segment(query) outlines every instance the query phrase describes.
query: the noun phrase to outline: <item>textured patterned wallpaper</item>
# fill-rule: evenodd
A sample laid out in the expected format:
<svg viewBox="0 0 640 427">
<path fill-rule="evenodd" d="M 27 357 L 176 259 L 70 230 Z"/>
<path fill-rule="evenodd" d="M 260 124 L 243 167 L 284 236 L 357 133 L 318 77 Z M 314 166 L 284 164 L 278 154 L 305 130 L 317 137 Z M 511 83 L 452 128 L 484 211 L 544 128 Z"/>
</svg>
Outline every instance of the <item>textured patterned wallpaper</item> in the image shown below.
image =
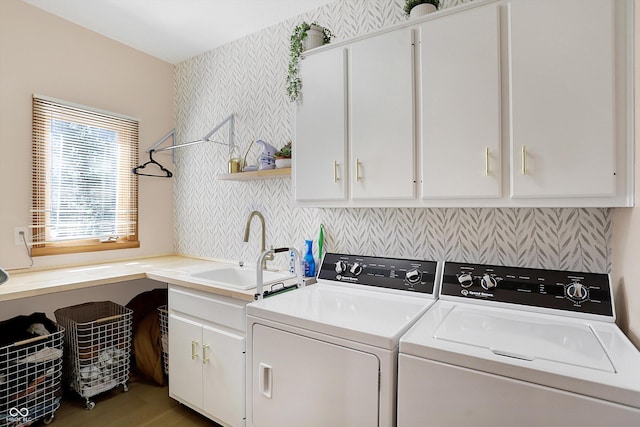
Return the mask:
<svg viewBox="0 0 640 427">
<path fill-rule="evenodd" d="M 201 144 L 176 151 L 175 196 L 176 251 L 187 255 L 255 262 L 259 254 L 260 237 L 258 220 L 254 219 L 249 243 L 242 242 L 246 218 L 252 210 L 260 210 L 266 218 L 267 245 L 302 245 L 305 238 L 317 239 L 319 224 L 325 224 L 325 247 L 331 251 L 372 255 L 490 263 L 541 268 L 550 268 L 605 272 L 610 270 L 611 209 L 461 209 L 387 208 L 365 209 L 302 209 L 293 207 L 290 179 L 242 182 L 216 181 L 215 176 L 226 171 L 228 155 L 226 147 L 214 144 Z M 402 0 L 341 0 L 309 13 L 231 43 L 177 65 L 175 78 L 177 138 L 180 142 L 198 139 L 231 113 L 236 113 L 235 140 L 244 153 L 256 139 L 263 139 L 278 148 L 292 138 L 293 109 L 287 98 L 285 87 L 289 37 L 293 27 L 303 20 L 316 21 L 332 29 L 338 39 L 346 39 L 403 21 Z M 253 164 L 259 153 L 258 147 L 252 147 L 248 157 Z M 445 0 L 443 6 L 450 7 L 467 1 Z M 286 256 L 279 255 L 275 261 L 284 267 L 287 263 Z M 226 127 L 215 137 L 226 142 Z"/>
</svg>

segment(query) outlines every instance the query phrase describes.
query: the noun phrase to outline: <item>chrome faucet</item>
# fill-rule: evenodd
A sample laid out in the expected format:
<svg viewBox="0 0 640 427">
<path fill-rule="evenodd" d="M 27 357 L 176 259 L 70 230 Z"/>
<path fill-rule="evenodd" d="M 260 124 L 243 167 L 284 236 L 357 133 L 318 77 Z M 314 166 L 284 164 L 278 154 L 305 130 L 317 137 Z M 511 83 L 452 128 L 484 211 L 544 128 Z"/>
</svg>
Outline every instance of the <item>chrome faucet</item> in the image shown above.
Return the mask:
<svg viewBox="0 0 640 427">
<path fill-rule="evenodd" d="M 256 216 L 260 219 L 261 225 L 261 253 L 265 252 L 266 249 L 265 244 L 265 221 L 263 215 L 258 211 L 252 211 L 249 215 L 245 226 L 244 237 L 243 241 L 248 242 L 249 238 L 250 228 L 252 217 Z M 273 260 L 274 258 L 273 252 L 265 255 L 262 259 L 262 269 L 265 270 L 267 269 L 267 260 Z"/>
</svg>

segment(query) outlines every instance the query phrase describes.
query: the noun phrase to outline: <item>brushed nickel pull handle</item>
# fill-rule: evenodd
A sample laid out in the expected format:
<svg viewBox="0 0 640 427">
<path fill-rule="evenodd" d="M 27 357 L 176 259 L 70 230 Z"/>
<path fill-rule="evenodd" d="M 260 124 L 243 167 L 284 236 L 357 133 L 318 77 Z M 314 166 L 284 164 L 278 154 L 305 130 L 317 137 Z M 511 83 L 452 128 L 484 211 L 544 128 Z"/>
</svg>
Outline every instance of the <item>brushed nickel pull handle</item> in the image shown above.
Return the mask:
<svg viewBox="0 0 640 427">
<path fill-rule="evenodd" d="M 191 350 L 192 356 L 191 354 L 192 360 L 193 360 L 197 359 L 198 355 L 197 356 L 196 348 L 198 344 L 198 342 L 194 340 L 192 340 L 191 345 Z"/>
<path fill-rule="evenodd" d="M 338 175 L 338 162 L 336 161 L 334 161 L 334 183 L 337 183 L 339 180 L 340 179 Z"/>
<path fill-rule="evenodd" d="M 209 362 L 209 360 L 206 356 L 206 352 L 209 347 L 209 345 L 203 345 L 202 352 L 202 359 L 203 357 L 202 363 L 205 364 Z"/>
<path fill-rule="evenodd" d="M 489 147 L 486 147 L 485 152 L 485 175 L 488 176 L 490 175 L 490 152 Z"/>
<path fill-rule="evenodd" d="M 524 146 L 523 144 L 521 153 L 522 157 L 522 172 L 521 170 L 522 175 L 526 175 L 527 173 L 527 167 L 526 163 L 527 155 L 527 150 L 525 144 Z"/>
<path fill-rule="evenodd" d="M 362 178 L 360 172 L 361 163 L 359 159 L 356 159 L 356 181 L 359 182 L 360 182 Z"/>
</svg>

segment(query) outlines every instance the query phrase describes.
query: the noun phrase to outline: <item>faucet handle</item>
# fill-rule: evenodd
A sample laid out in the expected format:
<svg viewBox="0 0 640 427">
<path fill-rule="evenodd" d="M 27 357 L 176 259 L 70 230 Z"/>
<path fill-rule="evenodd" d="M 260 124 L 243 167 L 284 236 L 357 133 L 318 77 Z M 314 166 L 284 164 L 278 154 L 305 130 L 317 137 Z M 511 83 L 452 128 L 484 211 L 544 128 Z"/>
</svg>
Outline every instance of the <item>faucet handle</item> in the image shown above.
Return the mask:
<svg viewBox="0 0 640 427">
<path fill-rule="evenodd" d="M 276 250 L 274 250 L 273 245 L 270 245 L 269 252 L 265 258 L 265 260 L 270 260 L 271 262 L 274 258 L 274 253 L 278 251 Z"/>
</svg>

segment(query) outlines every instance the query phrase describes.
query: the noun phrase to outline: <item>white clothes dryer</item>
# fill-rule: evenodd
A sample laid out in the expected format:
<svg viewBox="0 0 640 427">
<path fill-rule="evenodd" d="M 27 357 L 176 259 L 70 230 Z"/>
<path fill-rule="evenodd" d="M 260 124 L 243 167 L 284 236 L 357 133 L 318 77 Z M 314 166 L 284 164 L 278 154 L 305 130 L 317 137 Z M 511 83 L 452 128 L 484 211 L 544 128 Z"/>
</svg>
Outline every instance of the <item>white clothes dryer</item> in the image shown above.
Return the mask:
<svg viewBox="0 0 640 427">
<path fill-rule="evenodd" d="M 247 305 L 247 426 L 259 427 L 307 426 L 358 427 L 393 427 L 396 423 L 397 358 L 399 339 L 426 311 L 434 302 L 434 291 L 438 281 L 439 271 L 437 262 L 326 253 L 315 284 Z"/>
<path fill-rule="evenodd" d="M 640 426 L 640 353 L 614 323 L 615 315 L 608 275 L 445 262 L 439 299 L 400 341 L 398 392 L 398 427 L 432 426 L 580 426 Z"/>
</svg>

